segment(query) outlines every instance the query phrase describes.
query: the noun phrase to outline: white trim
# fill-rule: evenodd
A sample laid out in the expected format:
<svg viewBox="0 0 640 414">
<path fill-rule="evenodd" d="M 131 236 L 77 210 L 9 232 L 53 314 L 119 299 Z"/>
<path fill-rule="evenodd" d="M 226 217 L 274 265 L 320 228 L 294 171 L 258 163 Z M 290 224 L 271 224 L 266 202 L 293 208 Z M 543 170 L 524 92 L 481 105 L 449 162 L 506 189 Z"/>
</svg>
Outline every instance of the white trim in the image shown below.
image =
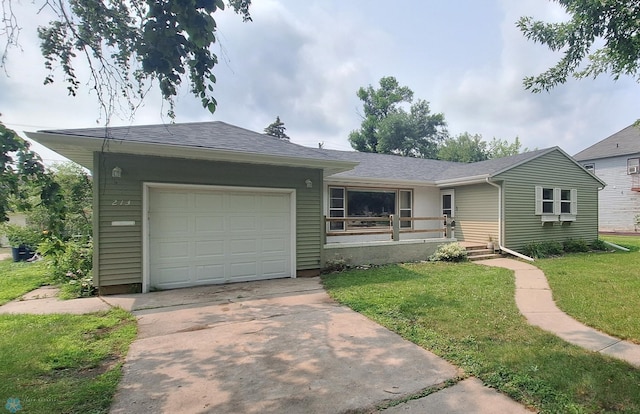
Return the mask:
<svg viewBox="0 0 640 414">
<path fill-rule="evenodd" d="M 142 253 L 143 279 L 142 289 L 143 293 L 149 292 L 150 279 L 149 270 L 150 266 L 149 259 L 149 192 L 151 188 L 186 190 L 225 191 L 261 193 L 277 193 L 290 195 L 291 231 L 291 236 L 290 240 L 291 246 L 291 278 L 296 278 L 297 267 L 296 258 L 296 235 L 297 231 L 296 224 L 296 189 L 290 188 L 245 187 L 212 185 L 186 184 L 163 183 L 157 182 L 143 182 L 143 212 L 142 233 L 143 231 L 142 243 L 143 249 Z"/>
<path fill-rule="evenodd" d="M 455 217 L 455 190 L 453 189 L 449 189 L 445 190 L 441 190 L 440 193 L 440 213 L 444 215 L 443 196 L 446 195 L 450 195 L 451 197 L 451 216 L 448 218 L 452 218 L 451 219 Z"/>
</svg>

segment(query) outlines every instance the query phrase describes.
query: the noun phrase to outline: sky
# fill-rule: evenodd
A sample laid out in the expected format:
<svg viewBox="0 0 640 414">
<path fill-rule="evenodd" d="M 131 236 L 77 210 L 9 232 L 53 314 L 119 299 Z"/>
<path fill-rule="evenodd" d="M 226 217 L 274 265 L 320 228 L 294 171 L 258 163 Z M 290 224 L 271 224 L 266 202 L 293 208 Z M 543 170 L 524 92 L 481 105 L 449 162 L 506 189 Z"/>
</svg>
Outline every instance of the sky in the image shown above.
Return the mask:
<svg viewBox="0 0 640 414">
<path fill-rule="evenodd" d="M 185 87 L 177 96 L 176 122 L 186 122 L 218 120 L 260 132 L 279 115 L 292 142 L 311 147 L 322 143 L 328 149 L 349 150 L 348 133 L 361 127 L 362 102 L 355 96 L 359 87 L 377 86 L 381 77 L 391 76 L 414 91 L 414 98 L 429 101 L 433 113 L 443 113 L 451 136 L 463 133 L 480 134 L 485 141 L 497 138 L 512 141 L 518 136 L 524 148 L 532 149 L 558 146 L 572 155 L 626 127 L 638 119 L 640 85 L 631 78 L 613 79 L 606 75 L 595 79 L 572 80 L 547 92 L 535 94 L 523 89 L 522 78 L 540 73 L 555 63 L 559 57 L 544 46 L 526 40 L 515 24 L 521 15 L 548 21 L 560 21 L 567 18 L 556 3 L 546 0 L 433 0 L 392 2 L 376 0 L 253 0 L 251 11 L 253 22 L 246 23 L 230 10 L 215 15 L 218 25 L 218 42 L 214 49 L 219 58 L 215 96 L 219 104 L 215 114 L 210 114 Z M 85 88 L 75 97 L 68 97 L 59 72 L 53 85 L 42 85 L 46 74 L 35 28 L 48 20 L 47 10 L 37 13 L 41 1 L 13 3 L 21 27 L 20 48 L 11 49 L 4 73 L 0 72 L 0 118 L 6 126 L 19 132 L 52 129 L 104 126 L 95 95 Z M 166 106 L 154 89 L 132 119 L 124 113 L 111 119 L 111 126 L 167 123 Z M 48 162 L 63 160 L 60 156 L 37 145 L 33 147 Z M 86 72 L 79 68 L 78 73 L 86 81 Z"/>
</svg>

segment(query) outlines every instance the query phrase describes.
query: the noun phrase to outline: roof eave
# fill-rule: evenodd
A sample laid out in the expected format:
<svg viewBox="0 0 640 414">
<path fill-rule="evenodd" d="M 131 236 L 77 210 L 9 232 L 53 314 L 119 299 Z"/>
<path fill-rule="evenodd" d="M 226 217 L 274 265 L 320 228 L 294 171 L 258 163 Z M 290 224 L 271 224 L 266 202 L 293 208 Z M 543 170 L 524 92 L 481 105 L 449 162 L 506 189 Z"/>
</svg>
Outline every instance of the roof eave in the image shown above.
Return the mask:
<svg viewBox="0 0 640 414">
<path fill-rule="evenodd" d="M 330 176 L 325 178 L 325 183 L 332 185 L 341 184 L 341 185 L 348 184 L 363 185 L 372 186 L 391 186 L 400 187 L 404 186 L 409 187 L 417 186 L 422 187 L 435 187 L 436 183 L 432 181 L 414 180 L 386 179 L 367 177 L 340 177 Z"/>
<path fill-rule="evenodd" d="M 479 175 L 462 177 L 453 179 L 438 180 L 435 182 L 436 186 L 441 187 L 455 186 L 468 185 L 482 183 L 486 182 L 486 178 L 490 178 L 490 174 L 483 174 Z"/>
<path fill-rule="evenodd" d="M 56 134 L 40 132 L 24 132 L 28 137 L 53 150 L 79 164 L 91 169 L 93 168 L 93 153 L 97 152 L 195 159 L 211 161 L 237 162 L 323 169 L 325 177 L 326 176 L 350 170 L 357 166 L 358 162 L 271 155 L 265 154 L 196 147 L 191 147 L 152 143 L 133 142 L 114 139 L 106 141 L 102 138 Z"/>
</svg>

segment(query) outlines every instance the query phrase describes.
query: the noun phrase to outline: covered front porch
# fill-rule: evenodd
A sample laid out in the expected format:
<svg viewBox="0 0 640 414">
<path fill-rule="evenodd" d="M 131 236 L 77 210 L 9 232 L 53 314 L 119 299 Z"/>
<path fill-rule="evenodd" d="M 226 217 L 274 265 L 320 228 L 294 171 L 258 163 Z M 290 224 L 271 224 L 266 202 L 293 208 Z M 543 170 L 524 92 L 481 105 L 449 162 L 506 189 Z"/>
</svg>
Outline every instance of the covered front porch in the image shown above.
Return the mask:
<svg viewBox="0 0 640 414">
<path fill-rule="evenodd" d="M 347 217 L 335 218 L 325 217 L 326 229 L 323 247 L 323 267 L 328 267 L 340 263 L 350 266 L 371 265 L 405 262 L 413 262 L 427 260 L 436 250 L 440 245 L 455 242 L 455 222 L 445 216 L 431 217 L 410 217 L 393 215 L 386 217 Z"/>
</svg>

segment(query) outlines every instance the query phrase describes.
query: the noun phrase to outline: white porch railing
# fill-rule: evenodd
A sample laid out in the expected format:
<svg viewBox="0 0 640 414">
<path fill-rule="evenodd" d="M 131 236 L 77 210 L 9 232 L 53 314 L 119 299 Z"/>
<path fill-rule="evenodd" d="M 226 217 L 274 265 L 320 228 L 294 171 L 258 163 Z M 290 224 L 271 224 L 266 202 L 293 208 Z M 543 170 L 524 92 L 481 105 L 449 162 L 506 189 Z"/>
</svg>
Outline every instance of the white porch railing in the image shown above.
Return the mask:
<svg viewBox="0 0 640 414">
<path fill-rule="evenodd" d="M 447 238 L 450 234 L 452 237 L 455 223 L 445 216 L 431 217 L 400 217 L 396 215 L 390 215 L 386 217 L 324 217 L 326 225 L 326 236 L 355 236 L 372 235 L 389 234 L 391 240 L 400 241 L 400 234 L 415 233 L 435 233 L 439 235 L 435 237 Z M 437 222 L 437 226 L 430 228 L 416 229 L 415 222 Z M 331 223 L 341 223 L 340 229 L 331 229 Z M 401 227 L 401 223 L 407 223 L 411 223 L 411 227 Z"/>
</svg>

